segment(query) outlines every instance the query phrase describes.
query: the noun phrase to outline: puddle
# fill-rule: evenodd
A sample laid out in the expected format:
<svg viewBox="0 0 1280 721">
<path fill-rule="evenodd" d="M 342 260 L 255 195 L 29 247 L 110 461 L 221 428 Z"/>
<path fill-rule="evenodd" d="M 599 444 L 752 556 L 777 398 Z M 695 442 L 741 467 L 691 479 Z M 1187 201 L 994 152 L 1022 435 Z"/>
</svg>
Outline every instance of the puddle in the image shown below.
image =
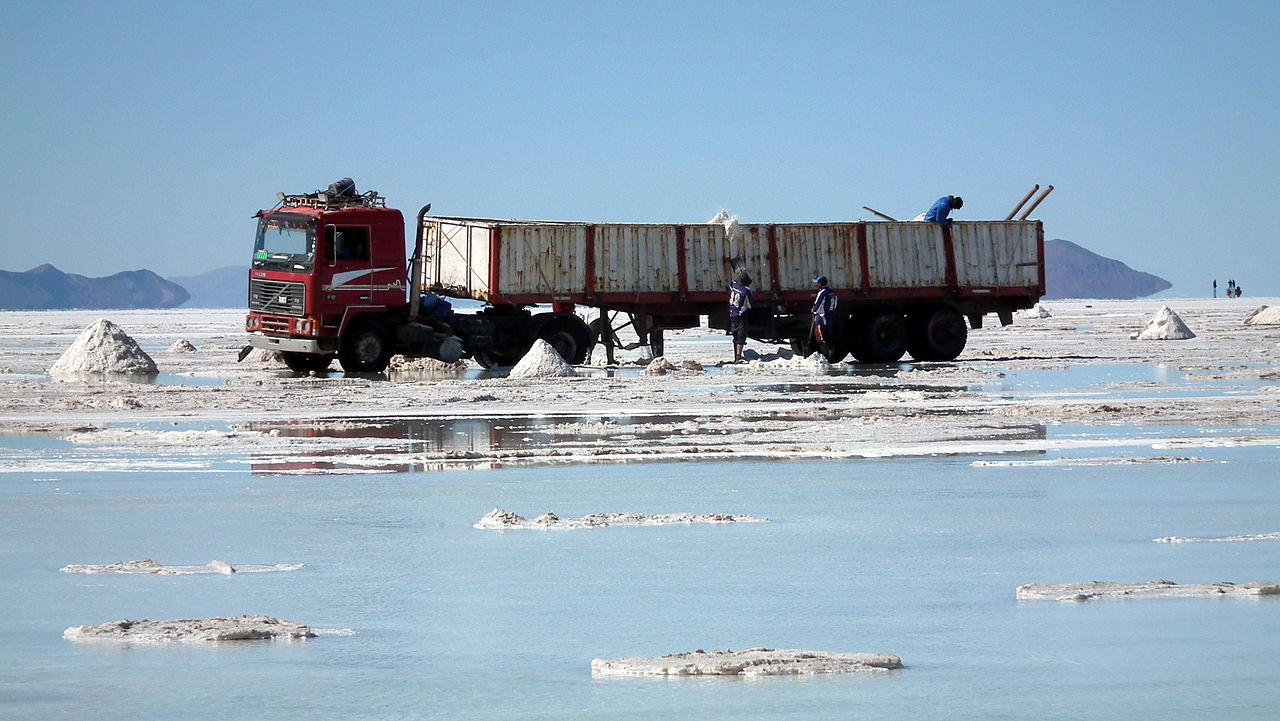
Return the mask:
<svg viewBox="0 0 1280 721">
<path fill-rule="evenodd" d="M 1244 391 L 1274 385 L 1275 381 L 1252 378 L 1229 378 L 1209 377 L 1203 371 L 1193 374 L 1165 364 L 1145 365 L 1098 364 L 1094 365 L 1076 365 L 1063 368 L 1006 371 L 990 366 L 979 366 L 979 370 L 1000 372 L 1003 376 L 990 382 L 973 386 L 973 390 L 998 394 L 1007 399 L 1021 399 L 1051 393 L 1064 393 L 1071 391 L 1117 399 L 1148 397 L 1152 395 L 1187 398 L 1217 396 L 1234 388 Z"/>
</svg>

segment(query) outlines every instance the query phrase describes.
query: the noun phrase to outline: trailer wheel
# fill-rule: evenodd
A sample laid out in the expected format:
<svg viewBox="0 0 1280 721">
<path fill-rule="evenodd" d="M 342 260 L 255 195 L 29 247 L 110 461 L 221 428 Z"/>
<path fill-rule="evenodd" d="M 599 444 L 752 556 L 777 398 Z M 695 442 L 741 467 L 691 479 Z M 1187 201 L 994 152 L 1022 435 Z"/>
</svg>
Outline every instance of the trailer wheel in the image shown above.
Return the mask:
<svg viewBox="0 0 1280 721">
<path fill-rule="evenodd" d="M 858 361 L 864 363 L 890 363 L 898 361 L 905 353 L 909 335 L 907 321 L 902 314 L 890 309 L 883 309 L 854 320 L 851 348 L 853 354 Z"/>
<path fill-rule="evenodd" d="M 585 362 L 593 344 L 590 331 L 585 323 L 576 317 L 563 316 L 549 321 L 538 330 L 538 337 L 550 344 L 561 356 L 565 361 L 572 365 L 580 365 Z"/>
<path fill-rule="evenodd" d="M 952 361 L 961 354 L 967 342 L 967 327 L 963 316 L 951 306 L 940 306 L 927 309 L 908 318 L 910 328 L 907 350 L 914 359 L 920 361 Z"/>
<path fill-rule="evenodd" d="M 339 359 L 344 371 L 354 373 L 381 373 L 388 366 L 392 350 L 389 336 L 382 325 L 373 320 L 358 320 L 353 323 L 351 328 L 342 336 Z"/>
<path fill-rule="evenodd" d="M 327 370 L 334 356 L 325 354 L 315 354 L 285 351 L 281 353 L 283 362 L 293 371 L 299 373 L 321 372 Z"/>
</svg>

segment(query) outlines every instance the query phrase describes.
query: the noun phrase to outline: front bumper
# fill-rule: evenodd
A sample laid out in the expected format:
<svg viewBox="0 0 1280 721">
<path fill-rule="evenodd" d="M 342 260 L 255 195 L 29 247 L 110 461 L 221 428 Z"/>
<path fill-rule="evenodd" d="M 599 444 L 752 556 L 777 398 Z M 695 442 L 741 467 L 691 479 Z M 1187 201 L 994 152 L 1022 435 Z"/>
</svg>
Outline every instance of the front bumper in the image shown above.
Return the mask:
<svg viewBox="0 0 1280 721">
<path fill-rule="evenodd" d="M 337 352 L 337 340 L 270 336 L 257 333 L 250 334 L 249 343 L 252 347 L 274 351 L 313 354 L 331 354 Z"/>
</svg>

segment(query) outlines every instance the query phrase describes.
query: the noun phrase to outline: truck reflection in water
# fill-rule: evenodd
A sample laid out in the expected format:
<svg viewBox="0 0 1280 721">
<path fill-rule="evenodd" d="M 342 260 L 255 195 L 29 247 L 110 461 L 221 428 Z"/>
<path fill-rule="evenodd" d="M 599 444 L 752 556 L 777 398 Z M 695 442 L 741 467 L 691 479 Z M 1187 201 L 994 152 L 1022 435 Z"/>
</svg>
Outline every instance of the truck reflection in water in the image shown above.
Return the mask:
<svg viewBox="0 0 1280 721">
<path fill-rule="evenodd" d="M 488 469 L 518 465 L 651 460 L 723 460 L 730 455 L 744 458 L 752 454 L 740 446 L 741 438 L 729 443 L 728 434 L 762 422 L 805 423 L 849 417 L 850 412 L 814 408 L 803 411 L 775 411 L 733 416 L 664 415 L 660 416 L 581 416 L 402 418 L 364 418 L 303 421 L 263 421 L 246 424 L 249 430 L 288 439 L 315 440 L 315 444 L 302 443 L 297 449 L 257 454 L 249 459 L 253 473 L 263 475 L 302 474 L 393 473 Z M 955 451 L 948 450 L 949 442 L 930 444 L 943 447 L 940 453 L 972 454 L 962 443 L 980 440 L 1016 441 L 1046 439 L 1046 426 L 1039 424 L 1013 426 L 969 427 L 967 435 L 955 437 Z M 755 459 L 767 454 L 770 443 L 761 442 Z M 1014 454 L 1042 454 L 1039 449 Z"/>
</svg>

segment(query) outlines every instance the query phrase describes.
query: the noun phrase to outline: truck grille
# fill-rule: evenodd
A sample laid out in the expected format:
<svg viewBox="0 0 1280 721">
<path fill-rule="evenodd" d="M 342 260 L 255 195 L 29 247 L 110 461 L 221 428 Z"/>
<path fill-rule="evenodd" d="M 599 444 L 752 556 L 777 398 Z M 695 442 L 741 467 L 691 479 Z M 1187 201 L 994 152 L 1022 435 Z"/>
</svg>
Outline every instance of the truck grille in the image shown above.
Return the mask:
<svg viewBox="0 0 1280 721">
<path fill-rule="evenodd" d="M 295 316 L 302 316 L 305 308 L 304 295 L 304 285 L 300 283 L 250 279 L 250 310 L 258 312 Z"/>
</svg>

